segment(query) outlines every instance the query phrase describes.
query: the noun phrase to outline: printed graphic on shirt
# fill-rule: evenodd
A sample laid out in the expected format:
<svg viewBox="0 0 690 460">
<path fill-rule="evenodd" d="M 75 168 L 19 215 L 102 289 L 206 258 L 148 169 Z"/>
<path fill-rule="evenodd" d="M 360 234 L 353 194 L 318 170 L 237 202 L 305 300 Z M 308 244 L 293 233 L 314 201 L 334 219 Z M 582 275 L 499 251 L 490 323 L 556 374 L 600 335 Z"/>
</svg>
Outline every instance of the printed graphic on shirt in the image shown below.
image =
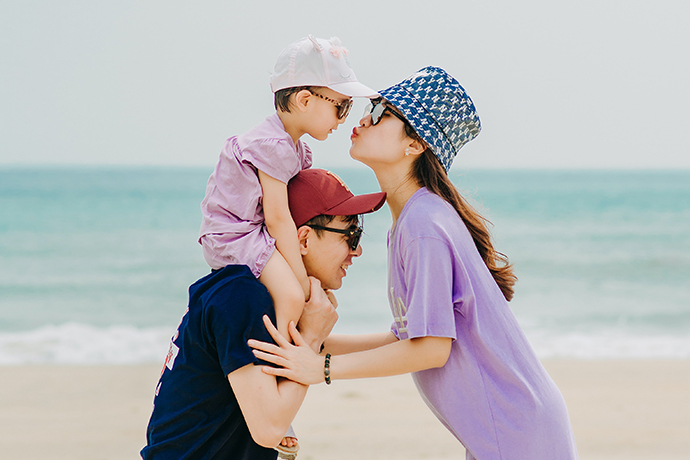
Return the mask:
<svg viewBox="0 0 690 460">
<path fill-rule="evenodd" d="M 179 332 L 178 330 L 171 340 L 169 349 L 165 359 L 164 366 L 161 372 L 159 379 L 162 377 L 164 372 L 166 368 L 172 370 L 175 360 L 179 352 L 179 348 L 174 344 L 174 340 L 179 336 Z M 155 397 L 157 397 L 160 391 L 162 384 L 159 380 L 155 393 Z"/>
<path fill-rule="evenodd" d="M 396 330 L 398 334 L 400 340 L 408 339 L 407 329 L 408 321 L 406 316 L 407 310 L 406 306 L 401 298 L 395 296 L 394 288 L 390 288 L 391 303 L 394 317 L 395 325 Z"/>
<path fill-rule="evenodd" d="M 174 362 L 179 352 L 179 347 L 175 345 L 173 341 L 171 339 L 169 350 L 167 356 L 166 355 L 165 365 L 168 369 L 172 370 L 174 365 Z"/>
<path fill-rule="evenodd" d="M 179 352 L 179 347 L 173 343 L 179 336 L 179 329 L 181 324 L 184 319 L 184 315 L 188 313 L 189 309 L 187 308 L 174 335 L 171 339 L 169 349 L 165 359 L 164 366 L 162 370 L 160 376 L 162 376 L 167 366 L 168 370 L 172 370 L 174 365 L 175 360 Z"/>
</svg>

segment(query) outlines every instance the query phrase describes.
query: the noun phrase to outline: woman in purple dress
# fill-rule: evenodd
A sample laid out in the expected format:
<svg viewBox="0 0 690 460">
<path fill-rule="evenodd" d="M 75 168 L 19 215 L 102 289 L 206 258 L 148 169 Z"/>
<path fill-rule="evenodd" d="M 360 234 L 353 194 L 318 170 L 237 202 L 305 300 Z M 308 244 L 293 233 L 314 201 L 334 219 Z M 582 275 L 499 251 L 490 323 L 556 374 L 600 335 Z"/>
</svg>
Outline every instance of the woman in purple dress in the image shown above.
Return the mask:
<svg viewBox="0 0 690 460">
<path fill-rule="evenodd" d="M 428 66 L 396 85 L 381 91 L 352 134 L 351 156 L 371 168 L 387 198 L 393 221 L 388 237 L 388 297 L 394 320 L 390 332 L 360 336 L 330 336 L 321 355 L 314 354 L 301 340 L 294 326 L 290 327 L 296 346 L 291 345 L 267 324 L 279 346 L 250 342 L 260 358 L 280 364 L 283 368 L 265 368 L 265 372 L 308 384 L 339 379 L 377 377 L 411 373 L 419 392 L 430 409 L 467 449 L 467 459 L 573 460 L 578 457 L 567 409 L 562 395 L 538 359 L 508 305 L 516 278 L 506 258 L 494 249 L 484 218 L 467 204 L 446 175 L 459 148 L 477 136 L 481 127 L 473 102 L 459 83 L 442 69 Z"/>
</svg>

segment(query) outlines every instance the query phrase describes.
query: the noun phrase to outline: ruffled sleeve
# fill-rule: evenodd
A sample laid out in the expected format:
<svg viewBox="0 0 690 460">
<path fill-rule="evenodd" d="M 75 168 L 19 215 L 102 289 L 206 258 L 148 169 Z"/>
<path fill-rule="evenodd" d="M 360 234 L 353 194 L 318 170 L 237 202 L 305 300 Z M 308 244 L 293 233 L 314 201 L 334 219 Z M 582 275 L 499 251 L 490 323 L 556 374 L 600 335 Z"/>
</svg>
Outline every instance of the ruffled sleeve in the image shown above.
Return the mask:
<svg viewBox="0 0 690 460">
<path fill-rule="evenodd" d="M 304 169 L 301 161 L 295 149 L 290 142 L 284 139 L 258 139 L 245 147 L 242 152 L 243 161 L 251 163 L 254 167 L 277 180 L 286 183 L 301 170 Z"/>
</svg>

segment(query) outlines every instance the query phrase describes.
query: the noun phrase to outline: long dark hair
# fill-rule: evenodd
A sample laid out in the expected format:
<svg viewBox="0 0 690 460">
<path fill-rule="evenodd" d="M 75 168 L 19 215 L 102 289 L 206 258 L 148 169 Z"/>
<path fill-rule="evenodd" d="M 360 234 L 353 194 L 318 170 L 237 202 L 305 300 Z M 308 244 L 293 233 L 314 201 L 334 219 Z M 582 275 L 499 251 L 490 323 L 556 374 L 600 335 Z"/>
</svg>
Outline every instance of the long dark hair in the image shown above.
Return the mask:
<svg viewBox="0 0 690 460">
<path fill-rule="evenodd" d="M 512 300 L 514 293 L 513 287 L 517 279 L 512 266 L 505 255 L 494 249 L 488 227 L 491 223 L 478 212 L 464 199 L 450 180 L 445 170 L 431 149 L 427 146 L 425 151 L 415 160 L 412 167 L 411 176 L 418 184 L 447 201 L 457 212 L 467 227 L 482 258 L 507 301 Z M 426 144 L 408 123 L 404 123 L 406 135 L 426 146 Z"/>
</svg>

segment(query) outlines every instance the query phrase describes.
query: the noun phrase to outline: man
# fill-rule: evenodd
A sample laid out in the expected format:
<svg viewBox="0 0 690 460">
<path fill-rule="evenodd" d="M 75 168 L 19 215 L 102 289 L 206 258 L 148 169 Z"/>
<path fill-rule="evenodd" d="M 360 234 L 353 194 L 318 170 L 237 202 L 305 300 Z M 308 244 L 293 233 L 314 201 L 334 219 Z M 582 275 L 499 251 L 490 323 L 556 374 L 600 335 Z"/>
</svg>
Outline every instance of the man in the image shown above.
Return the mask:
<svg viewBox="0 0 690 460">
<path fill-rule="evenodd" d="M 228 459 L 275 460 L 278 452 L 273 449 L 281 440 L 302 403 L 308 387 L 263 373 L 246 340 L 272 341 L 261 319 L 267 314 L 275 324 L 275 313 L 269 293 L 245 265 L 229 265 L 197 281 L 189 288 L 189 306 L 172 341 L 156 391 L 155 404 L 147 431 L 147 445 L 141 452 L 143 459 Z M 311 283 L 311 297 L 298 324 L 302 336 L 316 352 L 337 320 L 330 290 L 339 288 L 348 268 L 361 253 L 359 215 L 379 209 L 385 200 L 385 193 L 355 196 L 337 176 L 324 170 L 308 169 L 301 172 L 290 181 L 287 189 L 291 214 L 296 225 L 302 259 Z"/>
</svg>

